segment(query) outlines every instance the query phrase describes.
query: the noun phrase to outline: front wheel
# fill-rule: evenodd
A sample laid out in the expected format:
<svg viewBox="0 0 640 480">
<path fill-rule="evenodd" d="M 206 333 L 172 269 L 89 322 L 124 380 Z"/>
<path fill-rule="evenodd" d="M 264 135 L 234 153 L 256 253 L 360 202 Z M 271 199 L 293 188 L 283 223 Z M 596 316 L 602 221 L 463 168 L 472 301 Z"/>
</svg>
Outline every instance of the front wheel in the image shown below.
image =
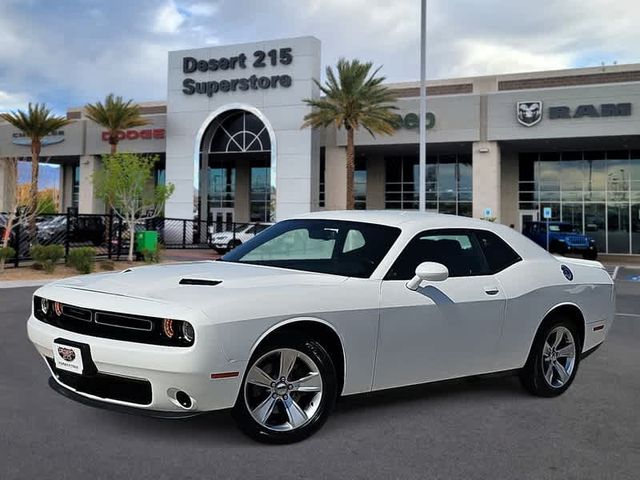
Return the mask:
<svg viewBox="0 0 640 480">
<path fill-rule="evenodd" d="M 313 434 L 323 425 L 334 406 L 337 393 L 337 385 L 335 367 L 330 357 L 321 344 L 311 338 L 295 337 L 291 335 L 270 343 L 253 355 L 245 375 L 233 413 L 240 428 L 253 439 L 268 443 L 290 443 L 302 440 Z"/>
<path fill-rule="evenodd" d="M 546 397 L 553 397 L 561 394 L 569 388 L 576 375 L 580 358 L 581 346 L 576 327 L 573 322 L 558 319 L 544 325 L 538 333 L 535 339 L 527 362 L 520 375 L 521 381 L 526 389 L 535 395 Z"/>
<path fill-rule="evenodd" d="M 239 246 L 242 242 L 238 240 L 233 240 L 227 243 L 227 251 L 230 251 Z"/>
<path fill-rule="evenodd" d="M 596 260 L 598 256 L 598 253 L 596 249 L 592 250 L 590 250 L 588 251 L 583 254 L 583 258 L 589 260 Z"/>
</svg>

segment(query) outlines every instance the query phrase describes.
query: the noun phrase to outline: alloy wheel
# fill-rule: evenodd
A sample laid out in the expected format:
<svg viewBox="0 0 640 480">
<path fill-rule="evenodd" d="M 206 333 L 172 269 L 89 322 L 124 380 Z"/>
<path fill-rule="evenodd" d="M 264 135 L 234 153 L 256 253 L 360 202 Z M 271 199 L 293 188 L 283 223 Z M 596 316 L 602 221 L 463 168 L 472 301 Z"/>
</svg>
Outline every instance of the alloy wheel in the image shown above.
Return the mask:
<svg viewBox="0 0 640 480">
<path fill-rule="evenodd" d="M 255 422 L 268 429 L 283 432 L 298 429 L 312 420 L 320 405 L 323 393 L 323 382 L 320 370 L 314 361 L 305 353 L 289 348 L 280 348 L 269 352 L 260 357 L 250 368 L 244 386 L 244 400 L 248 410 Z"/>
<path fill-rule="evenodd" d="M 566 384 L 571 378 L 576 364 L 576 343 L 572 333 L 569 329 L 563 326 L 557 326 L 551 330 L 547 336 L 543 345 L 542 362 L 542 371 L 545 379 L 548 385 L 553 388 L 560 388 Z"/>
</svg>

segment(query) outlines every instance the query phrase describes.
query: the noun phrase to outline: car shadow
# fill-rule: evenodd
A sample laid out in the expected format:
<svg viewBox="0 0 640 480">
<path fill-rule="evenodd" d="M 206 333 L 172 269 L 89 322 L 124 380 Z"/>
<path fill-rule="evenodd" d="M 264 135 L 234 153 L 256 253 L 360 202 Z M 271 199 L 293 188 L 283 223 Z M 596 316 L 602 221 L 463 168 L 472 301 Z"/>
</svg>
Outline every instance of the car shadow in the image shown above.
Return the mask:
<svg viewBox="0 0 640 480">
<path fill-rule="evenodd" d="M 378 410 L 416 403 L 427 405 L 440 403 L 443 399 L 454 401 L 460 398 L 468 399 L 470 397 L 482 398 L 520 395 L 525 393 L 516 375 L 510 371 L 506 373 L 489 374 L 404 387 L 395 388 L 369 393 L 358 394 L 340 398 L 337 403 L 335 413 L 339 415 L 348 415 L 355 411 L 364 412 L 374 409 Z"/>
<path fill-rule="evenodd" d="M 508 374 L 498 374 L 471 377 L 355 395 L 340 398 L 333 413 L 333 418 L 339 418 L 341 422 L 329 422 L 344 428 L 364 422 L 370 422 L 372 410 L 377 415 L 393 414 L 395 409 L 408 407 L 435 408 L 444 401 L 451 401 L 503 397 L 514 397 L 524 393 L 516 376 Z M 104 428 L 117 430 L 120 434 L 124 431 L 135 432 L 136 437 L 157 442 L 159 438 L 195 445 L 209 444 L 242 445 L 258 445 L 243 435 L 237 427 L 229 410 L 213 412 L 185 419 L 175 420 L 159 419 L 113 412 L 91 408 L 92 422 L 101 424 Z"/>
</svg>

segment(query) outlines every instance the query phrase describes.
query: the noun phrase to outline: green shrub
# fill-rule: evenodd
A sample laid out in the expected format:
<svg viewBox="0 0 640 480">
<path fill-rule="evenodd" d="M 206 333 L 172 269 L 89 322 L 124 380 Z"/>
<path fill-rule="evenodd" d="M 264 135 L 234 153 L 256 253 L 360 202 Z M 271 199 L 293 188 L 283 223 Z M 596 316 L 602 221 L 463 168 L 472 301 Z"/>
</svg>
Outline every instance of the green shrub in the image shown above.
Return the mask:
<svg viewBox="0 0 640 480">
<path fill-rule="evenodd" d="M 154 251 L 150 250 L 146 250 L 146 249 L 141 252 L 144 262 L 150 264 L 155 263 L 159 263 L 161 260 L 162 254 L 160 249 L 158 247 L 158 249 Z"/>
<path fill-rule="evenodd" d="M 113 261 L 109 260 L 105 260 L 98 263 L 100 270 L 107 271 L 111 271 L 115 270 L 115 264 Z"/>
<path fill-rule="evenodd" d="M 67 262 L 70 266 L 74 267 L 79 273 L 86 274 L 93 272 L 95 264 L 95 249 L 91 247 L 81 247 L 77 248 L 74 248 L 69 251 Z"/>
<path fill-rule="evenodd" d="M 52 273 L 55 269 L 55 265 L 60 259 L 64 257 L 64 247 L 61 245 L 34 245 L 31 249 L 31 255 L 35 263 L 35 267 L 43 269 L 48 273 Z"/>
<path fill-rule="evenodd" d="M 0 247 L 0 260 L 5 260 L 14 257 L 16 253 L 15 249 L 11 247 Z"/>
</svg>

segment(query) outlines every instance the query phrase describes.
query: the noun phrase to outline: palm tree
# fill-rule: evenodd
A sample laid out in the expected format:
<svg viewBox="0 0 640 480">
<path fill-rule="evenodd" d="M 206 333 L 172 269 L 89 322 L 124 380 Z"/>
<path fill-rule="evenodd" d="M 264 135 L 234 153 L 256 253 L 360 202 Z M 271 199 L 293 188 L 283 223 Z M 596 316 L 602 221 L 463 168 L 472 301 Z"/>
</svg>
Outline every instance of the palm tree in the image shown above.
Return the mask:
<svg viewBox="0 0 640 480">
<path fill-rule="evenodd" d="M 318 80 L 313 80 L 325 96 L 317 99 L 303 99 L 305 103 L 314 109 L 305 116 L 302 127 L 325 128 L 333 124 L 337 128 L 344 127 L 347 133 L 347 150 L 346 179 L 347 209 L 354 209 L 354 132 L 362 127 L 372 135 L 379 134 L 392 134 L 395 129 L 394 103 L 396 99 L 392 92 L 382 84 L 386 78 L 376 76 L 381 67 L 371 72 L 373 64 L 369 62 L 363 63 L 356 59 L 350 61 L 341 57 L 336 65 L 337 77 L 330 65 L 326 69 L 326 81 L 323 86 Z"/>
<path fill-rule="evenodd" d="M 67 118 L 51 114 L 51 110 L 44 104 L 37 103 L 33 105 L 29 102 L 27 112 L 20 110 L 13 112 L 0 114 L 0 118 L 6 121 L 22 132 L 27 137 L 31 139 L 31 182 L 29 194 L 29 229 L 31 238 L 35 237 L 36 229 L 36 225 L 35 221 L 38 207 L 38 184 L 39 160 L 42 144 L 42 139 L 53 132 L 71 123 Z"/>
<path fill-rule="evenodd" d="M 150 122 L 141 116 L 139 105 L 133 104 L 131 99 L 125 102 L 121 96 L 116 97 L 112 93 L 106 96 L 104 104 L 99 101 L 94 104 L 87 104 L 85 107 L 86 116 L 93 121 L 108 130 L 109 136 L 109 143 L 111 147 L 111 155 L 116 153 L 119 140 L 118 135 L 119 131 L 131 128 L 148 125 Z"/>
</svg>

